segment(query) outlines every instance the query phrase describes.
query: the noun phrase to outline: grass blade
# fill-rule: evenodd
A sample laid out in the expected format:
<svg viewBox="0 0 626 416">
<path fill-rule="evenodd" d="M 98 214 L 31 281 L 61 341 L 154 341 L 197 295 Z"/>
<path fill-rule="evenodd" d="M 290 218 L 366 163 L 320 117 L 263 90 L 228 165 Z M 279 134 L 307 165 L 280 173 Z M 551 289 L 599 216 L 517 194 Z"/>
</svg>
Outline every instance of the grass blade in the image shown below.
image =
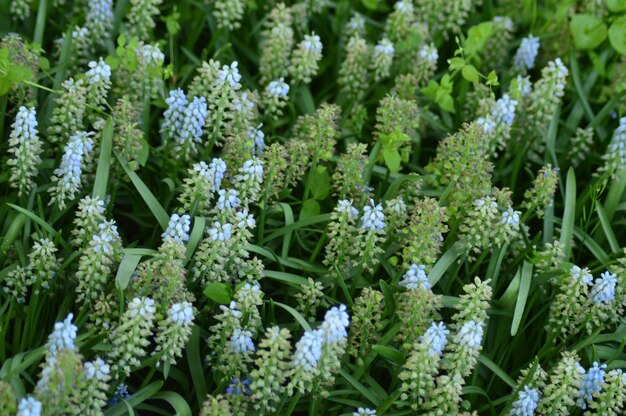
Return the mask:
<svg viewBox="0 0 626 416">
<path fill-rule="evenodd" d="M 183 397 L 179 394 L 175 392 L 171 391 L 163 391 L 165 392 L 160 392 L 154 395 L 151 399 L 161 399 L 166 401 L 174 408 L 176 416 L 191 416 L 192 414 L 191 409 Z"/>
<path fill-rule="evenodd" d="M 106 192 L 111 161 L 111 157 L 113 134 L 113 126 L 112 119 L 110 116 L 107 120 L 103 130 L 99 158 L 96 173 L 92 196 L 97 197 L 101 200 L 104 201 L 106 197 Z"/>
<path fill-rule="evenodd" d="M 572 237 L 573 237 L 576 203 L 576 177 L 573 169 L 570 168 L 567 175 L 565 194 L 565 201 L 564 210 L 561 233 L 560 242 L 563 246 L 563 251 L 566 257 L 569 258 L 571 253 Z"/>
<path fill-rule="evenodd" d="M 604 209 L 601 204 L 598 203 L 596 206 L 596 212 L 598 215 L 601 225 L 609 244 L 611 248 L 611 251 L 615 253 L 615 252 L 619 251 L 620 247 L 618 243 L 605 210 Z"/>
<path fill-rule="evenodd" d="M 311 331 L 311 327 L 310 326 L 306 320 L 299 312 L 289 306 L 279 302 L 273 301 L 273 305 L 274 304 L 285 310 L 293 316 L 300 324 L 306 331 Z"/>
<path fill-rule="evenodd" d="M 120 263 L 116 276 L 115 280 L 116 286 L 119 290 L 124 291 L 127 287 L 131 277 L 135 270 L 142 256 L 138 254 L 125 254 Z"/>
<path fill-rule="evenodd" d="M 440 280 L 443 275 L 447 270 L 461 254 L 460 250 L 453 246 L 439 259 L 430 272 L 428 276 L 428 279 L 433 286 Z"/>
<path fill-rule="evenodd" d="M 521 272 L 521 279 L 517 299 L 511 327 L 511 336 L 515 336 L 518 330 L 523 314 L 529 291 L 532 275 L 532 264 L 524 261 Z"/>
<path fill-rule="evenodd" d="M 130 169 L 123 157 L 116 152 L 114 153 L 124 170 L 131 180 L 137 190 L 140 194 L 144 201 L 159 223 L 163 230 L 167 229 L 169 218 L 164 208 L 160 204 L 156 198 L 149 189 L 134 171 Z"/>
</svg>

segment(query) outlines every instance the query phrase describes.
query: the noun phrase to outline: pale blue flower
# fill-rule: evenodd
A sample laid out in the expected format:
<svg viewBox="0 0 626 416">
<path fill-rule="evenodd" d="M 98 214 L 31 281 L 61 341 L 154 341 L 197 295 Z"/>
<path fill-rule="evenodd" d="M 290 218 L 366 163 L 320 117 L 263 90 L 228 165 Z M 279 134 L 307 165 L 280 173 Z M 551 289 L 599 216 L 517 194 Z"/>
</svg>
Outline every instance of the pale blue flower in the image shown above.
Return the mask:
<svg viewBox="0 0 626 416">
<path fill-rule="evenodd" d="M 403 279 L 398 283 L 402 286 L 408 289 L 415 289 L 421 287 L 427 290 L 431 288 L 431 284 L 428 280 L 425 270 L 425 265 L 410 264 L 408 271 L 403 275 Z"/>
<path fill-rule="evenodd" d="M 455 342 L 462 348 L 468 350 L 478 349 L 481 345 L 483 336 L 483 326 L 479 323 L 473 320 L 465 322 L 456 335 Z"/>
<path fill-rule="evenodd" d="M 347 337 L 347 333 L 346 329 L 349 325 L 349 316 L 346 310 L 346 305 L 341 305 L 338 307 L 332 307 L 325 313 L 324 321 L 321 326 L 322 333 L 324 337 L 324 342 L 333 343 L 343 342 Z"/>
<path fill-rule="evenodd" d="M 73 315 L 71 312 L 64 321 L 55 323 L 53 332 L 50 335 L 48 341 L 48 351 L 54 356 L 61 350 L 66 349 L 71 351 L 75 350 L 74 342 L 77 335 L 77 327 L 72 323 Z"/>
<path fill-rule="evenodd" d="M 252 332 L 248 330 L 243 330 L 238 328 L 234 330 L 233 334 L 230 339 L 229 343 L 229 347 L 232 352 L 239 353 L 244 353 L 251 352 L 255 351 L 255 347 L 252 338 Z"/>
<path fill-rule="evenodd" d="M 189 239 L 189 235 L 191 220 L 190 216 L 187 214 L 180 215 L 175 212 L 170 218 L 167 228 L 161 236 L 163 240 L 172 239 L 180 244 L 185 244 Z"/>
<path fill-rule="evenodd" d="M 447 337 L 451 331 L 448 330 L 443 322 L 434 323 L 434 321 L 421 338 L 420 341 L 425 344 L 428 345 L 430 354 L 440 356 L 442 355 L 444 349 L 448 342 Z"/>
<path fill-rule="evenodd" d="M 21 399 L 18 405 L 18 411 L 16 416 L 40 416 L 42 411 L 42 403 L 30 396 Z"/>
<path fill-rule="evenodd" d="M 526 71 L 532 69 L 534 65 L 535 61 L 540 46 L 539 39 L 531 34 L 527 37 L 522 39 L 521 43 L 513 59 L 513 67 L 520 71 Z"/>
<path fill-rule="evenodd" d="M 609 303 L 615 299 L 615 290 L 617 283 L 617 276 L 607 271 L 602 273 L 600 278 L 596 279 L 591 290 L 590 295 L 591 299 L 596 303 Z"/>
<path fill-rule="evenodd" d="M 381 230 L 385 228 L 385 222 L 384 224 L 385 217 L 383 211 L 382 205 L 378 204 L 375 204 L 374 200 L 370 200 L 370 205 L 366 205 L 363 209 L 363 214 L 361 218 L 361 228 L 366 229 L 373 231 Z"/>
<path fill-rule="evenodd" d="M 598 363 L 594 362 L 592 367 L 584 374 L 578 394 L 576 403 L 580 408 L 585 409 L 587 408 L 587 404 L 593 400 L 593 394 L 601 391 L 604 380 L 606 364 L 598 365 Z"/>
<path fill-rule="evenodd" d="M 538 405 L 539 401 L 539 391 L 526 385 L 523 389 L 519 391 L 518 395 L 518 399 L 512 404 L 511 413 L 512 416 L 533 416 Z"/>
<path fill-rule="evenodd" d="M 301 368 L 305 371 L 308 371 L 316 367 L 321 356 L 322 350 L 322 345 L 324 341 L 324 337 L 322 332 L 319 328 L 318 330 L 306 331 L 296 345 L 292 360 L 293 364 Z"/>
<path fill-rule="evenodd" d="M 169 308 L 168 312 L 168 316 L 172 322 L 180 326 L 185 326 L 190 325 L 194 318 L 193 307 L 191 303 L 186 301 L 182 301 L 184 302 L 175 303 Z"/>
</svg>

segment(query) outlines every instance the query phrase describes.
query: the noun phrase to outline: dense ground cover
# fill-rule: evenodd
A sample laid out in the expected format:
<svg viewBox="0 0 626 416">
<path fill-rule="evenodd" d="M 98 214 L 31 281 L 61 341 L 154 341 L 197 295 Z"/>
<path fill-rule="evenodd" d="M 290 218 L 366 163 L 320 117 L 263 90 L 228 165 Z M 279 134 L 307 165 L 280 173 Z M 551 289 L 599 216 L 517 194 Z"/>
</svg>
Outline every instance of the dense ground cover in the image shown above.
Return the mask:
<svg viewBox="0 0 626 416">
<path fill-rule="evenodd" d="M 0 10 L 0 415 L 304 415 L 622 415 L 626 402 L 625 250 L 626 124 L 624 95 L 626 81 L 626 4 L 622 1 L 401 0 L 274 1 L 234 0 L 163 2 L 159 0 L 4 0 Z"/>
</svg>

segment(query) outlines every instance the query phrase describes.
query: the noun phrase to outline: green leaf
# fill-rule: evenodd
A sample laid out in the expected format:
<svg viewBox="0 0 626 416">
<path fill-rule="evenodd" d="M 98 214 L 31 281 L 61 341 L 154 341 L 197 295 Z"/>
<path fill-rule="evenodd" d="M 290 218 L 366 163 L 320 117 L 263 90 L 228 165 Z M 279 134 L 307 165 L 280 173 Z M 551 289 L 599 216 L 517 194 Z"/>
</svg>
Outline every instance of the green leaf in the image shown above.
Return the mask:
<svg viewBox="0 0 626 416">
<path fill-rule="evenodd" d="M 232 299 L 233 292 L 231 287 L 227 284 L 214 282 L 206 284 L 203 293 L 206 297 L 218 303 L 223 304 L 228 304 Z"/>
<path fill-rule="evenodd" d="M 361 0 L 361 3 L 368 9 L 373 11 L 377 9 L 378 7 L 378 0 Z"/>
<path fill-rule="evenodd" d="M 514 389 L 517 387 L 517 383 L 503 370 L 496 364 L 491 360 L 482 354 L 478 357 L 478 361 L 484 365 L 488 368 L 510 387 Z"/>
<path fill-rule="evenodd" d="M 384 298 L 385 306 L 385 312 L 388 316 L 392 316 L 395 309 L 395 302 L 392 289 L 387 282 L 386 283 L 383 279 L 379 280 L 379 285 L 383 294 Z"/>
<path fill-rule="evenodd" d="M 137 175 L 136 173 L 129 168 L 126 162 L 121 155 L 115 152 L 115 154 L 122 167 L 131 180 L 137 190 L 150 210 L 158 221 L 163 230 L 166 230 L 169 222 L 169 217 L 164 209 L 149 189 Z"/>
<path fill-rule="evenodd" d="M 596 206 L 596 210 L 603 230 L 611 248 L 614 253 L 619 251 L 620 247 L 613 230 L 611 224 L 603 207 L 599 202 Z"/>
<path fill-rule="evenodd" d="M 521 279 L 514 313 L 511 328 L 511 336 L 515 336 L 518 330 L 525 307 L 530 287 L 532 276 L 532 265 L 524 260 L 521 273 Z"/>
<path fill-rule="evenodd" d="M 191 376 L 191 380 L 196 394 L 197 403 L 201 403 L 206 399 L 207 389 L 205 378 L 203 371 L 200 349 L 200 330 L 198 326 L 194 324 L 190 338 L 187 344 L 186 353 L 187 360 Z"/>
<path fill-rule="evenodd" d="M 298 287 L 302 286 L 306 286 L 309 282 L 303 277 L 289 273 L 277 271 L 269 270 L 265 269 L 267 270 L 263 270 L 263 276 L 269 278 L 288 283 Z"/>
<path fill-rule="evenodd" d="M 113 125 L 112 118 L 108 117 L 103 130 L 99 158 L 96 173 L 92 196 L 98 198 L 103 201 L 106 199 L 106 191 L 111 161 L 111 157 L 113 134 Z"/>
<path fill-rule="evenodd" d="M 311 328 L 307 321 L 302 316 L 299 312 L 287 305 L 280 303 L 281 302 L 272 301 L 272 303 L 288 312 L 289 313 L 296 319 L 305 331 L 311 331 Z"/>
<path fill-rule="evenodd" d="M 329 195 L 331 187 L 331 179 L 327 169 L 325 166 L 317 166 L 314 174 L 311 179 L 311 188 L 314 199 L 319 200 L 323 200 Z"/>
<path fill-rule="evenodd" d="M 127 287 L 130 280 L 142 256 L 138 254 L 125 254 L 120 263 L 116 276 L 115 280 L 116 286 L 119 290 L 124 291 Z"/>
<path fill-rule="evenodd" d="M 191 416 L 192 414 L 191 409 L 183 397 L 179 394 L 175 392 L 169 391 L 166 391 L 155 394 L 152 398 L 153 400 L 160 399 L 167 401 L 174 409 L 176 413 L 174 414 L 177 416 Z"/>
<path fill-rule="evenodd" d="M 606 0 L 606 3 L 607 7 L 611 12 L 618 13 L 626 10 L 626 0 Z"/>
<path fill-rule="evenodd" d="M 576 203 L 576 178 L 574 170 L 570 167 L 567 176 L 565 194 L 565 202 L 560 241 L 563 247 L 563 252 L 568 259 L 570 256 L 574 226 Z"/>
<path fill-rule="evenodd" d="M 434 99 L 436 96 L 437 92 L 439 89 L 439 85 L 436 81 L 432 80 L 430 80 L 427 85 L 427 86 L 421 89 L 421 92 L 426 96 Z"/>
<path fill-rule="evenodd" d="M 622 54 L 626 55 L 626 16 L 621 16 L 613 22 L 608 31 L 608 36 L 611 44 L 615 50 Z"/>
<path fill-rule="evenodd" d="M 57 231 L 52 227 L 44 220 L 31 211 L 25 209 L 19 206 L 7 202 L 7 206 L 8 206 L 19 212 L 23 214 L 39 225 L 43 228 L 52 236 L 56 235 Z"/>
<path fill-rule="evenodd" d="M 372 347 L 372 350 L 381 356 L 396 364 L 400 365 L 405 362 L 405 358 L 403 353 L 396 349 L 392 347 L 377 344 Z"/>
<path fill-rule="evenodd" d="M 466 64 L 464 59 L 459 57 L 454 57 L 448 60 L 450 70 L 462 69 Z"/>
<path fill-rule="evenodd" d="M 498 77 L 495 71 L 493 70 L 487 75 L 486 85 L 491 86 L 498 86 L 499 84 Z M 516 78 L 515 81 L 517 82 Z"/>
<path fill-rule="evenodd" d="M 308 199 L 302 204 L 302 208 L 300 212 L 300 220 L 301 220 L 315 216 L 319 214 L 321 209 L 319 203 L 314 199 Z"/>
<path fill-rule="evenodd" d="M 39 68 L 45 71 L 49 70 L 50 68 L 50 63 L 48 59 L 44 57 L 40 57 L 39 60 Z"/>
<path fill-rule="evenodd" d="M 397 149 L 391 148 L 384 148 L 382 152 L 385 163 L 387 167 L 391 173 L 396 173 L 400 170 L 401 164 L 401 157 Z"/>
<path fill-rule="evenodd" d="M 595 16 L 587 14 L 577 14 L 572 17 L 570 23 L 570 31 L 574 39 L 574 43 L 578 49 L 589 50 L 595 49 L 598 46 L 607 38 L 607 25 L 600 19 Z"/>
<path fill-rule="evenodd" d="M 347 381 L 367 399 L 376 406 L 379 406 L 383 400 L 371 389 L 369 389 L 362 384 L 345 370 L 346 369 L 342 368 L 338 371 Z"/>
<path fill-rule="evenodd" d="M 195 216 L 194 223 L 187 246 L 186 253 L 186 258 L 187 262 L 190 259 L 202 238 L 203 237 L 205 225 L 206 221 L 204 217 Z"/>
<path fill-rule="evenodd" d="M 32 77 L 32 73 L 26 66 L 12 64 L 8 69 L 6 76 L 8 80 L 14 83 L 18 83 L 29 79 Z"/>
<path fill-rule="evenodd" d="M 471 27 L 468 31 L 468 36 L 466 41 L 464 45 L 464 50 L 467 55 L 471 56 L 475 54 L 483 49 L 487 41 L 491 35 L 493 30 L 493 23 L 490 21 L 479 24 Z"/>
<path fill-rule="evenodd" d="M 439 105 L 441 109 L 448 112 L 453 113 L 455 112 L 454 101 L 451 95 L 452 94 L 447 93 L 445 94 L 444 94 L 436 101 Z"/>
<path fill-rule="evenodd" d="M 434 286 L 440 279 L 447 270 L 456 260 L 461 254 L 459 250 L 453 246 L 445 252 L 439 260 L 438 260 L 431 270 L 428 276 L 429 283 Z"/>
<path fill-rule="evenodd" d="M 465 65 L 462 70 L 462 74 L 463 78 L 470 82 L 475 83 L 477 83 L 479 79 L 479 74 L 475 67 L 472 65 Z"/>
</svg>

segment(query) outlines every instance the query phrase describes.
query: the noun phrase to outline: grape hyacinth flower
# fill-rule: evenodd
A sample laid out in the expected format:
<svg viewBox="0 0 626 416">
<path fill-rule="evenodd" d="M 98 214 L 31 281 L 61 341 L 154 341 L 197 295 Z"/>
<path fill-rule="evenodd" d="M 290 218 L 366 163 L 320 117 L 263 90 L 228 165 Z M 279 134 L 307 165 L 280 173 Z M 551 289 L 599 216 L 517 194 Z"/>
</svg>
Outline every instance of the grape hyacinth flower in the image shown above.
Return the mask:
<svg viewBox="0 0 626 416">
<path fill-rule="evenodd" d="M 349 325 L 349 316 L 346 310 L 346 305 L 341 305 L 338 307 L 332 307 L 325 313 L 324 321 L 321 326 L 321 330 L 323 335 L 323 341 L 326 343 L 339 343 L 345 341 L 347 337 L 347 333 L 346 329 Z"/>
<path fill-rule="evenodd" d="M 366 229 L 373 231 L 382 230 L 386 227 L 384 222 L 385 218 L 382 205 L 379 204 L 375 204 L 374 200 L 370 200 L 370 205 L 366 205 L 363 209 L 363 214 L 361 218 L 361 228 Z"/>
<path fill-rule="evenodd" d="M 518 394 L 518 399 L 512 404 L 511 413 L 512 416 L 533 416 L 538 405 L 539 401 L 539 391 L 535 388 L 530 388 L 527 384 Z"/>
<path fill-rule="evenodd" d="M 602 385 L 604 382 L 606 364 L 598 365 L 598 363 L 594 362 L 592 367 L 584 374 L 581 385 L 578 393 L 578 397 L 576 402 L 577 406 L 583 409 L 587 409 L 587 404 L 593 400 L 594 393 L 600 392 L 602 389 Z"/>
<path fill-rule="evenodd" d="M 617 283 L 617 276 L 614 274 L 607 271 L 602 273 L 600 278 L 596 279 L 591 290 L 590 295 L 591 299 L 596 303 L 607 303 L 612 302 L 615 298 L 615 290 Z"/>
<path fill-rule="evenodd" d="M 90 68 L 85 74 L 87 90 L 87 102 L 102 109 L 104 109 L 107 103 L 107 95 L 111 85 L 111 70 L 110 66 L 106 64 L 101 57 L 98 62 L 94 61 L 89 62 L 88 66 Z"/>
<path fill-rule="evenodd" d="M 350 219 L 355 219 L 358 217 L 359 211 L 353 206 L 351 201 L 346 199 L 342 200 L 339 200 L 338 203 L 336 210 L 339 213 L 346 213 Z"/>
<path fill-rule="evenodd" d="M 626 117 L 622 117 L 620 120 L 619 125 L 616 129 L 610 143 L 604 156 L 605 162 L 603 169 L 613 175 L 626 169 Z"/>
<path fill-rule="evenodd" d="M 441 357 L 443 351 L 447 344 L 447 337 L 450 332 L 442 321 L 437 323 L 433 322 L 429 328 L 426 331 L 423 336 L 420 337 L 420 342 L 424 343 L 428 345 L 430 354 L 435 356 Z"/>
<path fill-rule="evenodd" d="M 238 69 L 238 61 L 233 61 L 230 66 L 224 65 L 221 70 L 218 71 L 217 78 L 220 84 L 227 83 L 232 89 L 237 90 L 242 87 L 239 81 L 241 80 L 241 76 Z"/>
<path fill-rule="evenodd" d="M 238 196 L 238 191 L 233 189 L 226 190 L 222 189 L 218 191 L 219 197 L 217 203 L 217 209 L 221 211 L 229 209 L 234 209 L 238 207 L 240 203 Z"/>
<path fill-rule="evenodd" d="M 265 142 L 264 140 L 265 136 L 261 128 L 264 125 L 261 123 L 255 127 L 249 126 L 246 134 L 249 139 L 252 140 L 252 154 L 256 156 L 262 155 L 265 148 Z"/>
<path fill-rule="evenodd" d="M 516 229 L 519 227 L 520 219 L 520 213 L 511 208 L 509 208 L 503 212 L 501 222 L 510 226 Z"/>
<path fill-rule="evenodd" d="M 213 186 L 212 191 L 214 192 L 220 189 L 222 180 L 223 180 L 226 174 L 226 170 L 227 168 L 226 164 L 223 160 L 218 158 L 213 158 L 209 166 L 209 172 L 212 179 Z"/>
<path fill-rule="evenodd" d="M 324 341 L 324 336 L 322 330 L 318 329 L 319 330 L 306 331 L 296 345 L 296 349 L 293 355 L 292 361 L 294 365 L 301 368 L 305 371 L 309 371 L 316 367 L 321 357 L 322 351 L 322 345 Z"/>
<path fill-rule="evenodd" d="M 183 118 L 179 132 L 174 138 L 176 143 L 173 149 L 177 152 L 182 152 L 186 159 L 190 159 L 193 155 L 197 154 L 203 131 L 202 130 L 205 124 L 208 113 L 207 103 L 205 97 L 194 97 L 193 101 L 187 106 L 183 114 Z"/>
<path fill-rule="evenodd" d="M 232 335 L 229 342 L 229 347 L 232 352 L 239 353 L 244 353 L 251 352 L 255 351 L 255 347 L 252 338 L 252 334 L 250 331 L 237 328 Z"/>
<path fill-rule="evenodd" d="M 168 315 L 173 322 L 178 325 L 187 325 L 191 323 L 193 319 L 193 308 L 190 302 L 182 302 L 180 303 L 176 303 L 172 305 L 168 312 Z"/>
<path fill-rule="evenodd" d="M 415 289 L 421 287 L 426 290 L 430 289 L 431 285 L 427 278 L 425 271 L 425 266 L 421 265 L 411 264 L 408 271 L 404 274 L 403 279 L 398 283 L 402 286 L 408 289 Z"/>
<path fill-rule="evenodd" d="M 481 346 L 483 335 L 483 326 L 479 323 L 473 320 L 471 320 L 463 324 L 463 325 L 458 332 L 455 338 L 455 342 L 461 346 L 461 348 L 466 349 L 473 350 L 477 349 Z"/>
<path fill-rule="evenodd" d="M 282 78 L 270 82 L 266 87 L 263 94 L 265 103 L 267 107 L 267 113 L 276 116 L 280 116 L 282 113 L 282 109 L 287 103 L 289 90 L 290 90 L 289 84 L 285 82 L 283 76 Z"/>
<path fill-rule="evenodd" d="M 16 416 L 40 416 L 42 412 L 42 403 L 30 396 L 25 398 L 24 398 L 19 402 L 18 407 L 18 411 Z"/>
<path fill-rule="evenodd" d="M 93 0 L 86 3 L 88 8 L 86 18 L 85 25 L 89 31 L 92 40 L 96 45 L 104 46 L 106 40 L 110 37 L 114 22 L 113 0 Z"/>
<path fill-rule="evenodd" d="M 518 71 L 524 73 L 533 68 L 540 45 L 539 38 L 531 34 L 527 37 L 522 39 L 521 43 L 513 59 L 513 67 Z"/>
<path fill-rule="evenodd" d="M 419 55 L 424 61 L 430 64 L 433 64 L 437 62 L 439 58 L 438 52 L 435 46 L 431 42 L 431 44 L 424 45 L 420 48 Z"/>
<path fill-rule="evenodd" d="M 106 380 L 110 372 L 110 367 L 103 359 L 98 358 L 91 362 L 86 362 L 84 365 L 84 370 L 85 376 L 89 379 L 102 380 Z"/>
<path fill-rule="evenodd" d="M 256 226 L 256 222 L 252 214 L 249 213 L 248 209 L 245 209 L 241 211 L 238 211 L 236 215 L 237 225 L 238 228 L 247 228 L 252 229 Z"/>
<path fill-rule="evenodd" d="M 376 81 L 378 81 L 389 76 L 391 66 L 393 62 L 395 51 L 393 43 L 387 38 L 382 38 L 374 48 L 371 64 L 372 68 L 374 71 L 374 77 Z"/>
<path fill-rule="evenodd" d="M 318 63 L 322 57 L 322 50 L 323 48 L 320 37 L 314 33 L 310 35 L 305 35 L 303 39 L 294 51 L 292 55 L 291 62 L 290 73 L 296 81 L 301 81 L 306 83 L 310 82 L 312 77 L 318 72 Z"/>
<path fill-rule="evenodd" d="M 216 220 L 213 224 L 213 227 L 210 228 L 208 232 L 209 235 L 213 241 L 226 241 L 230 239 L 231 235 L 232 225 L 229 223 L 222 224 Z"/>
<path fill-rule="evenodd" d="M 50 335 L 48 341 L 48 350 L 53 356 L 62 349 L 66 349 L 71 351 L 75 350 L 74 342 L 77 335 L 77 327 L 72 323 L 73 315 L 71 312 L 64 321 L 55 323 L 53 332 Z"/>
<path fill-rule="evenodd" d="M 227 387 L 226 392 L 230 394 L 242 395 L 243 394 L 248 396 L 251 395 L 251 391 L 249 387 L 250 383 L 250 380 L 246 379 L 240 381 L 240 380 L 236 378 L 232 378 L 229 387 Z"/>
<path fill-rule="evenodd" d="M 125 383 L 121 383 L 116 387 L 113 398 L 112 398 L 109 403 L 111 407 L 118 403 L 120 399 L 126 400 L 130 398 L 131 394 L 129 393 L 127 385 Z"/>
<path fill-rule="evenodd" d="M 284 82 L 283 76 L 279 80 L 275 80 L 269 83 L 266 89 L 267 93 L 272 96 L 279 97 L 287 97 L 290 88 L 288 83 Z"/>
<path fill-rule="evenodd" d="M 375 416 L 377 415 L 376 410 L 367 408 L 359 407 L 356 412 L 354 412 L 353 411 L 352 416 Z"/>
<path fill-rule="evenodd" d="M 178 88 L 171 91 L 166 101 L 168 107 L 164 114 L 164 120 L 161 126 L 161 131 L 166 133 L 167 136 L 171 138 L 175 137 L 177 133 L 181 130 L 185 112 L 187 107 L 187 99 L 182 89 Z"/>
<path fill-rule="evenodd" d="M 92 133 L 80 131 L 70 137 L 70 139 L 64 150 L 60 167 L 55 170 L 51 180 L 56 184 L 49 190 L 52 194 L 51 204 L 56 202 L 62 210 L 65 206 L 66 200 L 73 200 L 81 185 L 81 174 L 86 164 L 86 160 L 90 158 L 93 147 Z"/>
<path fill-rule="evenodd" d="M 20 106 L 16 115 L 9 138 L 9 148 L 8 152 L 14 155 L 7 163 L 11 168 L 11 175 L 9 180 L 12 187 L 18 189 L 18 195 L 22 195 L 28 192 L 32 189 L 34 184 L 33 177 L 37 175 L 37 167 L 41 162 L 41 142 L 38 136 L 36 114 L 34 107 L 29 108 Z"/>
<path fill-rule="evenodd" d="M 586 285 L 590 285 L 593 280 L 593 276 L 588 268 L 582 268 L 582 270 L 579 266 L 575 265 L 570 269 L 570 275 L 576 280 Z"/>
<path fill-rule="evenodd" d="M 178 243 L 184 245 L 189 239 L 189 235 L 191 219 L 188 214 L 180 215 L 176 213 L 171 216 L 166 230 L 161 236 L 163 240 L 171 238 Z"/>
</svg>

